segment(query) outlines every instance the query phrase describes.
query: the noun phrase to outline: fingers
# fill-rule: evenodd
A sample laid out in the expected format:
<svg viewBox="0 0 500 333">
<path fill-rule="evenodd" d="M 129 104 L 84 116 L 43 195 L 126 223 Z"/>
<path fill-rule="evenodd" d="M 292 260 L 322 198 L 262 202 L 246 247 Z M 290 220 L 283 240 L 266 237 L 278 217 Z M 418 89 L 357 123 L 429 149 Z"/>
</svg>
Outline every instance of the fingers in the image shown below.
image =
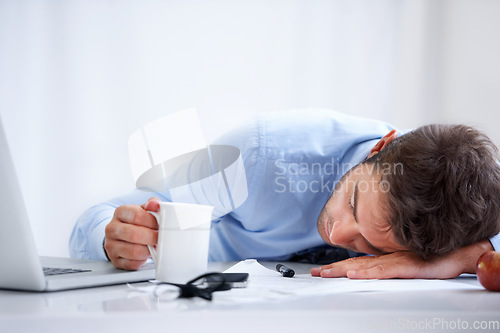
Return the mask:
<svg viewBox="0 0 500 333">
<path fill-rule="evenodd" d="M 116 268 L 131 270 L 135 270 L 142 266 L 150 256 L 147 244 L 153 245 L 157 244 L 158 231 L 141 226 L 139 226 L 115 221 L 109 223 L 105 230 L 105 237 L 104 248 L 108 257 Z"/>
<path fill-rule="evenodd" d="M 146 245 L 134 244 L 122 241 L 106 238 L 104 246 L 107 253 L 114 266 L 121 269 L 132 270 L 136 270 L 142 266 L 146 262 L 150 255 L 148 249 Z"/>
<path fill-rule="evenodd" d="M 132 270 L 137 269 L 144 264 L 150 255 L 147 245 L 156 245 L 158 238 L 158 225 L 155 217 L 146 211 L 142 206 L 134 205 L 125 205 L 117 208 L 112 219 L 105 229 L 105 237 L 104 248 L 108 257 L 117 268 Z M 159 204 L 156 200 L 151 200 L 143 206 Z"/>
<path fill-rule="evenodd" d="M 311 269 L 311 274 L 314 276 L 329 277 L 347 277 L 351 279 L 378 279 L 401 278 L 441 278 L 444 276 L 453 276 L 453 273 L 447 273 L 444 275 L 441 273 L 445 266 L 442 262 L 425 262 L 412 253 L 404 251 L 400 251 L 380 256 L 370 256 L 350 258 L 346 260 Z"/>
<path fill-rule="evenodd" d="M 142 226 L 152 229 L 158 229 L 158 225 L 156 220 L 154 216 L 149 213 L 140 206 L 134 205 L 124 205 L 117 208 L 114 213 L 114 218 L 123 223 Z"/>
<path fill-rule="evenodd" d="M 142 206 L 145 210 L 150 211 L 158 212 L 160 207 L 159 203 L 160 201 L 161 200 L 155 197 L 151 197 L 153 198 L 148 199 L 148 201 Z"/>
<path fill-rule="evenodd" d="M 375 256 L 373 257 L 368 256 L 364 257 L 359 257 L 351 258 L 324 266 L 312 268 L 310 273 L 314 276 L 329 277 L 331 278 L 336 277 L 344 277 L 348 276 L 347 272 L 351 271 L 351 276 L 353 276 L 352 270 L 353 271 L 360 269 L 364 269 L 371 268 L 374 264 L 373 258 L 379 258 Z"/>
<path fill-rule="evenodd" d="M 367 269 L 350 270 L 346 272 L 347 277 L 351 279 L 386 279 L 399 277 L 396 270 L 395 272 L 392 265 L 376 265 Z"/>
<path fill-rule="evenodd" d="M 158 236 L 158 230 L 138 225 L 118 222 L 112 222 L 107 225 L 105 230 L 105 234 L 107 238 L 119 240 L 134 244 L 151 245 L 157 244 Z"/>
<path fill-rule="evenodd" d="M 121 258 L 117 258 L 113 263 L 115 267 L 120 269 L 127 270 L 137 270 L 141 267 L 146 263 L 146 260 L 141 261 L 139 260 L 132 260 Z"/>
</svg>

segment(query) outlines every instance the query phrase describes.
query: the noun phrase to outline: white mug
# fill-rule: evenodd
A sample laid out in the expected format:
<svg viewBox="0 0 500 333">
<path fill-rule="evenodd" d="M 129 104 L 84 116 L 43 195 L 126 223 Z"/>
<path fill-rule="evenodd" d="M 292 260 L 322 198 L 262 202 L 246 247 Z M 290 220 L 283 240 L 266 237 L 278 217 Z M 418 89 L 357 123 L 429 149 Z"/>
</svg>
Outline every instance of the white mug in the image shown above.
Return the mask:
<svg viewBox="0 0 500 333">
<path fill-rule="evenodd" d="M 178 283 L 183 284 L 207 271 L 211 219 L 213 207 L 205 205 L 182 203 L 160 202 L 160 208 L 158 213 L 149 211 L 157 219 L 159 227 L 158 243 L 156 249 L 152 246 L 148 246 L 156 268 L 156 279 L 163 282 Z"/>
</svg>

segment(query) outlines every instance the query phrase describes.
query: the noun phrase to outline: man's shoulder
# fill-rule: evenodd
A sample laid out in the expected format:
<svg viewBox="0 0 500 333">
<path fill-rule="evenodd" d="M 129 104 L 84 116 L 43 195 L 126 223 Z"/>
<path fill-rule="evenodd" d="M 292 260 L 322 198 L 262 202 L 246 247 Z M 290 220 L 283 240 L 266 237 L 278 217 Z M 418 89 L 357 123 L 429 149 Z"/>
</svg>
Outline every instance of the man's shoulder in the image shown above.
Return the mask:
<svg viewBox="0 0 500 333">
<path fill-rule="evenodd" d="M 286 139 L 287 143 L 299 139 L 303 140 L 304 136 L 310 136 L 317 132 L 325 133 L 325 126 L 331 126 L 331 122 L 344 117 L 341 113 L 335 111 L 322 109 L 293 109 L 289 110 L 285 110 L 265 112 L 255 115 L 243 121 L 219 137 L 214 143 L 217 144 L 223 144 L 236 146 L 242 151 L 255 149 L 266 146 L 279 144 L 282 139 Z"/>
<path fill-rule="evenodd" d="M 320 135 L 327 134 L 336 134 L 346 132 L 359 132 L 357 133 L 372 132 L 370 128 L 380 131 L 381 127 L 385 131 L 388 127 L 387 123 L 378 120 L 356 116 L 336 111 L 331 109 L 315 108 L 306 108 L 302 109 L 293 109 L 264 112 L 253 116 L 245 120 L 231 130 L 222 135 L 216 142 L 228 144 L 237 137 L 239 139 L 245 136 L 245 139 L 254 138 L 260 135 L 282 135 L 289 136 L 295 134 L 301 134 L 305 133 L 309 136 L 319 132 Z"/>
<path fill-rule="evenodd" d="M 300 134 L 305 133 L 309 136 L 316 133 L 322 135 L 325 133 L 331 133 L 336 134 L 344 132 L 361 132 L 375 125 L 385 125 L 385 123 L 377 120 L 361 117 L 340 112 L 331 109 L 313 108 L 295 109 L 277 111 L 265 113 L 258 115 L 256 119 L 260 126 L 264 127 L 268 134 Z"/>
<path fill-rule="evenodd" d="M 350 115 L 329 109 L 310 108 L 306 109 L 296 109 L 267 112 L 253 116 L 219 138 L 215 143 L 236 146 L 243 152 L 269 157 L 285 155 L 308 155 L 308 152 L 322 154 L 338 153 L 358 143 L 375 139 L 379 139 L 390 131 L 393 127 L 382 121 Z"/>
</svg>

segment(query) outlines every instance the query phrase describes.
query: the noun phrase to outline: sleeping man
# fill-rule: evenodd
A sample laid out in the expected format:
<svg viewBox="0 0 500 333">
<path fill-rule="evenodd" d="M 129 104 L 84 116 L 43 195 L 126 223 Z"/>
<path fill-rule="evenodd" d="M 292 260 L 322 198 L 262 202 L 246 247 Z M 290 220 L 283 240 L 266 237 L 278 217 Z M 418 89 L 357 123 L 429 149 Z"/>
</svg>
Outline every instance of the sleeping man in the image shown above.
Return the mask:
<svg viewBox="0 0 500 333">
<path fill-rule="evenodd" d="M 351 116 L 327 110 L 295 110 L 265 114 L 221 136 L 216 143 L 238 147 L 243 160 L 249 193 L 243 204 L 212 221 L 209 256 L 209 261 L 233 261 L 251 258 L 263 260 L 308 262 L 319 265 L 311 270 L 311 275 L 327 277 L 372 278 L 452 278 L 464 273 L 474 273 L 477 258 L 487 250 L 500 249 L 500 170 L 496 146 L 481 132 L 465 125 L 428 125 L 403 134 L 384 122 Z M 155 211 L 159 209 L 158 201 L 172 201 L 169 191 L 153 194 L 137 190 L 91 208 L 77 221 L 70 240 L 70 250 L 73 257 L 109 260 L 118 268 L 133 270 L 143 265 L 150 256 L 147 246 L 157 244 L 158 228 L 156 219 L 145 210 Z"/>
</svg>

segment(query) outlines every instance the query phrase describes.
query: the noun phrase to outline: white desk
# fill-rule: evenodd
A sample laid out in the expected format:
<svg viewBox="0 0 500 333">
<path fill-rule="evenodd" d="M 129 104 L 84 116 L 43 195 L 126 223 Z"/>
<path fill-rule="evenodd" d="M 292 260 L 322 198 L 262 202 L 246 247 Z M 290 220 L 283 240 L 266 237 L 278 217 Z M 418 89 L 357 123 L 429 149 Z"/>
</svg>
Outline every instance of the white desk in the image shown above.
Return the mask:
<svg viewBox="0 0 500 333">
<path fill-rule="evenodd" d="M 158 302 L 150 294 L 133 292 L 125 285 L 112 286 L 50 293 L 37 293 L 0 290 L 0 332 L 145 332 L 149 329 L 159 332 L 258 332 L 312 332 L 318 330 L 332 332 L 345 332 L 432 331 L 468 331 L 472 332 L 485 331 L 500 332 L 500 293 L 489 292 L 481 288 L 460 288 L 453 290 L 369 291 L 357 290 L 341 293 L 291 298 L 281 301 L 270 301 L 251 303 L 220 301 L 216 292 L 212 302 L 199 299 L 183 299 L 167 302 Z M 450 281 L 461 286 L 480 286 L 474 276 Z M 311 265 L 289 263 L 298 273 L 307 273 Z M 211 270 L 222 270 L 231 264 L 211 264 Z M 275 263 L 262 263 L 268 267 L 274 267 Z M 481 326 L 490 330 L 480 330 Z"/>
</svg>

